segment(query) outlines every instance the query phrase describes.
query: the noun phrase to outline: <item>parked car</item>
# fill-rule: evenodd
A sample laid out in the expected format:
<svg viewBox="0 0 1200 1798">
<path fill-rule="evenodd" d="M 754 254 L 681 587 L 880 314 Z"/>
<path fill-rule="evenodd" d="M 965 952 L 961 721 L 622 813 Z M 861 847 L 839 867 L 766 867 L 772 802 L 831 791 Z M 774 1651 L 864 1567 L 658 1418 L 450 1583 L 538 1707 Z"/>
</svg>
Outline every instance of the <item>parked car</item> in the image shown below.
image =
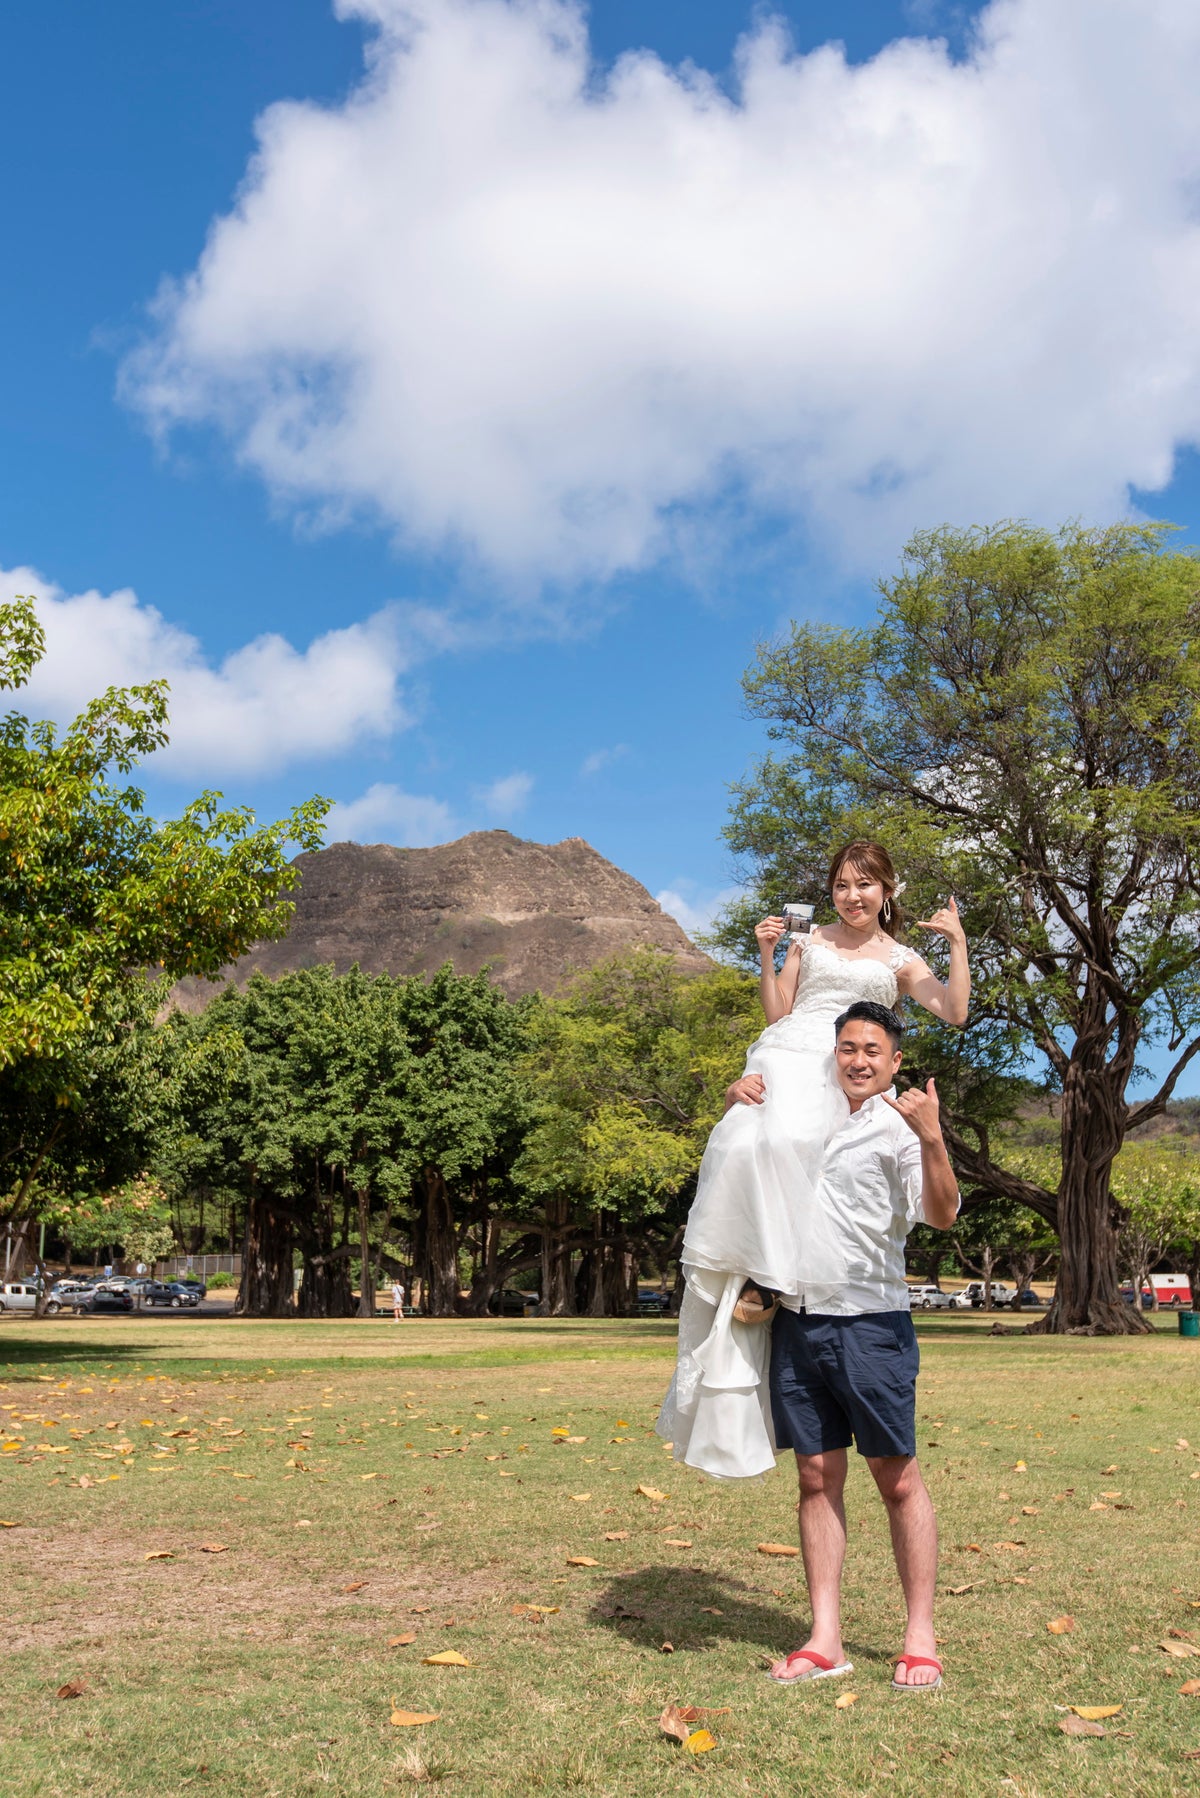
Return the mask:
<svg viewBox="0 0 1200 1798">
<path fill-rule="evenodd" d="M 169 1282 L 147 1281 L 141 1295 L 143 1306 L 168 1306 L 172 1308 L 196 1308 L 199 1304 L 199 1294 L 178 1282 Z"/>
<path fill-rule="evenodd" d="M 63 1310 L 70 1310 L 77 1315 L 97 1313 L 120 1313 L 133 1311 L 133 1300 L 129 1292 L 111 1292 L 98 1287 L 60 1296 L 53 1293 L 47 1301 L 46 1309 L 47 1315 L 54 1315 Z"/>
<path fill-rule="evenodd" d="M 983 1308 L 985 1295 L 985 1283 L 981 1281 L 972 1281 L 953 1297 L 954 1308 Z M 1016 1296 L 1015 1288 L 1002 1282 L 996 1281 L 991 1283 L 991 1301 L 994 1308 L 1003 1308 L 1011 1305 Z"/>
<path fill-rule="evenodd" d="M 36 1306 L 38 1294 L 37 1286 L 29 1283 L 13 1282 L 0 1286 L 0 1311 L 15 1311 L 32 1312 Z"/>
<path fill-rule="evenodd" d="M 910 1285 L 908 1289 L 910 1309 L 919 1308 L 925 1310 L 947 1308 L 951 1302 L 950 1296 L 936 1286 L 929 1284 Z"/>
<path fill-rule="evenodd" d="M 666 1315 L 670 1310 L 671 1295 L 659 1288 L 639 1287 L 637 1297 L 637 1306 L 640 1314 L 649 1315 Z"/>
<path fill-rule="evenodd" d="M 540 1302 L 538 1293 L 506 1287 L 493 1294 L 488 1307 L 491 1315 L 522 1317 L 532 1315 Z"/>
<path fill-rule="evenodd" d="M 1022 1308 L 1043 1308 L 1049 1303 L 1031 1289 L 1027 1288 L 1016 1294 L 1011 1303 L 1013 1309 Z"/>
<path fill-rule="evenodd" d="M 173 1283 L 184 1287 L 195 1292 L 199 1300 L 206 1297 L 208 1288 L 206 1283 L 197 1277 L 186 1274 Z"/>
</svg>

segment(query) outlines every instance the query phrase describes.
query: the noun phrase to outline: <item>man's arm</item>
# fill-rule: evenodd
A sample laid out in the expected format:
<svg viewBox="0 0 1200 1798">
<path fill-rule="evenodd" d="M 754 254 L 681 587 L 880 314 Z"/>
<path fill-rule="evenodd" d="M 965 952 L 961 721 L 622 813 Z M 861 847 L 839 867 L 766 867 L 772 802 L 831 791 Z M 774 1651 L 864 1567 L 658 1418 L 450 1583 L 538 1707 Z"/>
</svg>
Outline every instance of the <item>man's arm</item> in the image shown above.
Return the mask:
<svg viewBox="0 0 1200 1798">
<path fill-rule="evenodd" d="M 911 1089 L 894 1102 L 886 1094 L 880 1095 L 900 1116 L 917 1137 L 920 1145 L 922 1177 L 922 1209 L 925 1222 L 935 1229 L 947 1230 L 952 1227 L 958 1217 L 959 1197 L 957 1183 L 940 1130 L 939 1104 L 934 1081 L 931 1076 L 924 1092 L 916 1088 Z"/>
<path fill-rule="evenodd" d="M 763 1103 L 765 1098 L 765 1083 L 762 1076 L 754 1072 L 741 1077 L 726 1089 L 724 1110 L 726 1114 L 737 1103 L 755 1105 Z"/>
</svg>

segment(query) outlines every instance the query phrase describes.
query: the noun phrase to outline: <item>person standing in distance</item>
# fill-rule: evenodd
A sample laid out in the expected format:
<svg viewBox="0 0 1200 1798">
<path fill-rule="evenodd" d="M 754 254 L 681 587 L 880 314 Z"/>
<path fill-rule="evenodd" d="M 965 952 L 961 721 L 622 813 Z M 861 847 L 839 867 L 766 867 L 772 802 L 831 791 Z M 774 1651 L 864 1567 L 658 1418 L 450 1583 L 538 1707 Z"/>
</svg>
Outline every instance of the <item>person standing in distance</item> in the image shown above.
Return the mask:
<svg viewBox="0 0 1200 1798">
<path fill-rule="evenodd" d="M 795 1451 L 800 1486 L 800 1539 L 813 1623 L 804 1645 L 771 1666 L 771 1677 L 786 1684 L 851 1672 L 841 1639 L 840 1598 L 847 1535 L 843 1496 L 850 1442 L 866 1460 L 888 1514 L 892 1545 L 907 1610 L 906 1639 L 891 1682 L 896 1690 L 930 1690 L 943 1682 L 932 1625 L 938 1548 L 934 1510 L 916 1458 L 915 1389 L 919 1358 L 905 1280 L 904 1241 L 917 1222 L 948 1230 L 958 1215 L 959 1191 L 942 1138 L 935 1082 L 897 1097 L 893 1081 L 901 1063 L 902 1025 L 893 1010 L 868 1000 L 851 1005 L 836 1021 L 836 1075 L 846 1108 L 825 1149 L 818 1200 L 847 1248 L 848 1281 L 835 1295 L 819 1294 L 820 1310 L 808 1310 L 804 1294 L 783 1296 L 774 1320 L 770 1367 L 771 1410 L 777 1444 Z M 762 1077 L 749 1075 L 729 1090 L 735 1102 L 762 1103 Z"/>
</svg>

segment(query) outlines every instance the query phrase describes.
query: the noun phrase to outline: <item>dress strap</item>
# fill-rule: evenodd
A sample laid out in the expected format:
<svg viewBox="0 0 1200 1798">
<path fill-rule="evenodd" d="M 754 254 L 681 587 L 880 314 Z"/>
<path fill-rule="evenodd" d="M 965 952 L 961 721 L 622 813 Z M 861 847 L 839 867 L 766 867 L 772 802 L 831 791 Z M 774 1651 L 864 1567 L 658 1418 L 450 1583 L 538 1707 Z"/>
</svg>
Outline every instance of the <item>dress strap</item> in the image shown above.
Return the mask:
<svg viewBox="0 0 1200 1798">
<path fill-rule="evenodd" d="M 887 965 L 893 973 L 897 972 L 911 961 L 919 959 L 916 951 L 906 945 L 896 942 L 890 952 Z"/>
</svg>

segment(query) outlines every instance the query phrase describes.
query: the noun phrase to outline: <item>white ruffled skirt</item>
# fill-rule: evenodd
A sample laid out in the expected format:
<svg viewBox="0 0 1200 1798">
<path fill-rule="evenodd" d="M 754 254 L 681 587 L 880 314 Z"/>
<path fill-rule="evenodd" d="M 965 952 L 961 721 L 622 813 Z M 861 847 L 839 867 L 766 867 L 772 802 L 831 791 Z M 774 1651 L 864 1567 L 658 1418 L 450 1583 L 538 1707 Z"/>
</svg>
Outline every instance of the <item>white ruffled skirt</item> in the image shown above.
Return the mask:
<svg viewBox="0 0 1200 1798">
<path fill-rule="evenodd" d="M 763 1075 L 767 1096 L 761 1105 L 736 1104 L 714 1128 L 705 1151 L 681 1255 L 687 1288 L 680 1312 L 677 1367 L 655 1428 L 673 1446 L 674 1458 L 718 1478 L 752 1478 L 772 1469 L 776 1453 L 768 1394 L 770 1325 L 735 1323 L 732 1310 L 747 1279 L 794 1297 L 803 1289 L 810 1308 L 820 1308 L 822 1290 L 836 1291 L 846 1278 L 846 1250 L 829 1217 L 818 1206 L 817 1189 L 825 1142 L 846 1114 L 846 1102 L 835 1080 L 833 1054 L 811 1047 L 811 1035 L 789 1017 L 768 1028 L 749 1050 L 745 1072 Z"/>
</svg>

